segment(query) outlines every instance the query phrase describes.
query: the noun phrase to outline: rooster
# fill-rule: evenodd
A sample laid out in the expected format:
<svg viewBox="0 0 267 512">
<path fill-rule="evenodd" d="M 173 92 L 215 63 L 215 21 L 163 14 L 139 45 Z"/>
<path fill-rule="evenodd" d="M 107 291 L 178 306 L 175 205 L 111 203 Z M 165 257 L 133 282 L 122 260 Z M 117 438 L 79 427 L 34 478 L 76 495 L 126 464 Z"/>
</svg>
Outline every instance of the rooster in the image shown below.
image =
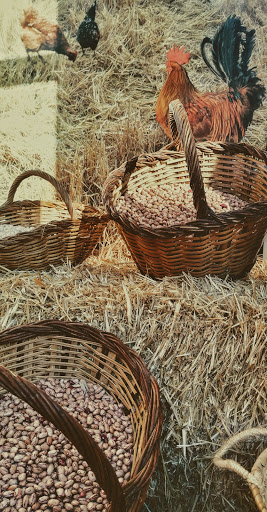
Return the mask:
<svg viewBox="0 0 267 512">
<path fill-rule="evenodd" d="M 67 56 L 71 61 L 75 61 L 77 55 L 77 51 L 71 49 L 68 42 L 61 29 L 57 24 L 51 22 L 46 19 L 41 17 L 39 13 L 32 7 L 30 7 L 24 11 L 24 15 L 21 21 L 22 29 L 23 29 L 21 38 L 24 44 L 27 53 L 32 52 L 37 52 L 39 56 L 41 57 L 38 52 L 41 50 L 50 50 Z"/>
<path fill-rule="evenodd" d="M 81 23 L 78 29 L 77 35 L 77 39 L 82 49 L 84 55 L 84 48 L 90 48 L 95 51 L 100 38 L 100 34 L 98 26 L 95 21 L 96 9 L 96 1 L 95 1 L 88 10 L 83 21 Z"/>
<path fill-rule="evenodd" d="M 156 106 L 156 119 L 170 139 L 171 133 L 168 111 L 170 102 L 175 99 L 179 99 L 186 110 L 195 139 L 199 141 L 216 140 L 231 142 L 239 142 L 243 137 L 248 126 L 252 122 L 254 111 L 260 107 L 266 91 L 256 74 L 255 68 L 249 68 L 249 62 L 255 42 L 255 30 L 248 31 L 241 23 L 240 19 L 234 15 L 229 17 L 216 33 L 213 39 L 205 37 L 201 44 L 201 53 L 204 61 L 210 70 L 227 84 L 228 88 L 218 92 L 199 92 L 191 82 L 183 66 L 189 61 L 190 53 L 185 52 L 185 48 L 174 47 L 168 51 L 166 65 L 168 74 L 167 78 L 159 94 Z M 207 45 L 211 45 L 211 63 L 207 56 L 206 51 Z"/>
</svg>

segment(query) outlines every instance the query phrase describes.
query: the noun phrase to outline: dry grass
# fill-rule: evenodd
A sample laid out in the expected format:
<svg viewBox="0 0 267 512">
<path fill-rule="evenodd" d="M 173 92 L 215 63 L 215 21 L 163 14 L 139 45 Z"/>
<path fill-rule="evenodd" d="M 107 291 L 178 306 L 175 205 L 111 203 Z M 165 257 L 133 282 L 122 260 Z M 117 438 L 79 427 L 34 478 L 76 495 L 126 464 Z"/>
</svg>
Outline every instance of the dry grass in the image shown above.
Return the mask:
<svg viewBox="0 0 267 512">
<path fill-rule="evenodd" d="M 57 88 L 56 82 L 51 81 L 44 84 L 37 84 L 12 86 L 1 91 L 2 101 L 0 108 L 0 178 L 1 182 L 0 199 L 0 205 L 7 199 L 7 192 L 17 175 L 24 170 L 40 168 L 51 174 L 55 175 L 56 171 L 56 122 Z M 44 181 L 37 178 L 32 178 L 23 182 L 18 189 L 15 199 L 21 200 L 26 198 L 30 200 L 39 199 L 48 200 L 55 196 L 55 192 L 51 186 Z"/>
<path fill-rule="evenodd" d="M 165 79 L 166 51 L 174 44 L 186 45 L 191 53 L 191 59 L 187 67 L 190 79 L 201 90 L 216 90 L 225 86 L 207 69 L 200 55 L 200 42 L 205 35 L 213 34 L 218 26 L 232 10 L 228 2 L 191 0 L 190 3 L 165 1 L 149 2 L 121 1 L 98 2 L 97 19 L 101 33 L 101 38 L 95 54 L 89 49 L 83 57 L 75 36 L 78 25 L 85 13 L 87 2 L 80 0 L 75 3 L 69 0 L 60 0 L 58 17 L 72 48 L 78 50 L 78 56 L 74 65 L 66 57 L 43 51 L 47 63 L 43 64 L 34 54 L 29 61 L 25 58 L 3 61 L 0 68 L 0 82 L 5 86 L 54 80 L 58 82 L 57 143 L 57 172 L 67 183 L 72 180 L 78 185 L 75 199 L 80 200 L 82 189 L 86 192 L 85 201 L 89 198 L 97 204 L 100 200 L 100 190 L 109 170 L 120 165 L 122 161 L 135 155 L 158 148 L 168 141 L 155 119 L 155 105 L 158 93 Z M 249 27 L 255 27 L 257 31 L 256 47 L 252 57 L 252 64 L 257 66 L 259 76 L 266 82 L 266 44 L 265 27 L 266 17 L 260 1 L 252 0 L 246 10 L 241 2 L 236 11 Z M 244 140 L 261 147 L 265 146 L 267 120 L 266 103 L 255 114 L 254 120 Z M 21 166 L 32 166 L 28 156 L 21 151 Z M 37 0 L 33 3 L 42 9 L 45 0 Z M 32 103 L 25 98 L 24 105 L 27 112 Z M 17 45 L 22 44 L 17 37 Z"/>
<path fill-rule="evenodd" d="M 46 318 L 82 321 L 112 332 L 143 356 L 153 374 L 157 377 L 165 407 L 165 416 L 161 459 L 150 488 L 144 511 L 219 512 L 257 511 L 249 490 L 238 476 L 214 469 L 211 463 L 212 454 L 230 434 L 248 427 L 266 423 L 266 329 L 267 267 L 259 258 L 248 279 L 236 282 L 209 277 L 198 279 L 186 275 L 155 282 L 139 274 L 125 246 L 112 225 L 106 231 L 103 241 L 94 255 L 81 265 L 72 269 L 65 265 L 40 274 L 32 272 L 7 272 L 0 275 L 0 293 L 1 329 Z M 156 121 L 154 111 L 157 95 L 165 77 L 166 50 L 173 44 L 186 44 L 192 55 L 187 69 L 192 82 L 202 90 L 223 87 L 209 71 L 200 58 L 199 43 L 205 35 L 213 34 L 220 22 L 235 9 L 246 25 L 257 30 L 257 44 L 252 58 L 259 75 L 267 86 L 266 53 L 266 15 L 262 2 L 254 0 L 236 3 L 215 1 L 208 2 L 193 0 L 189 2 L 116 0 L 98 1 L 97 18 L 102 36 L 94 56 L 89 49 L 83 57 L 75 39 L 77 26 L 83 17 L 87 4 L 84 0 L 59 0 L 58 17 L 73 48 L 80 52 L 74 65 L 62 56 L 45 53 L 46 65 L 33 55 L 30 61 L 22 59 L 0 62 L 0 80 L 2 86 L 56 81 L 58 93 L 57 132 L 57 176 L 72 186 L 74 199 L 100 204 L 102 185 L 109 171 L 134 155 L 157 149 L 167 141 Z M 267 101 L 256 113 L 245 140 L 262 148 L 266 145 Z M 249 466 L 262 448 L 261 442 L 243 444 L 239 456 Z M 32 164 L 30 154 L 17 147 L 17 161 L 8 164 L 11 173 Z M 26 112 L 32 103 L 24 98 Z"/>
<path fill-rule="evenodd" d="M 149 368 L 158 380 L 165 409 L 164 432 L 162 438 L 162 456 L 146 502 L 149 511 L 190 510 L 209 511 L 256 510 L 248 488 L 237 476 L 221 472 L 211 466 L 212 454 L 228 436 L 239 430 L 266 422 L 266 356 L 265 349 L 266 329 L 267 265 L 258 260 L 248 280 L 235 282 L 208 277 L 199 279 L 185 275 L 156 282 L 139 274 L 122 241 L 116 237 L 114 227 L 110 226 L 98 251 L 82 265 L 72 269 L 66 265 L 47 272 L 9 272 L 1 275 L 1 328 L 47 318 L 81 321 L 114 333 L 143 356 Z M 251 464 L 263 446 L 256 441 L 243 445 L 239 459 Z"/>
</svg>

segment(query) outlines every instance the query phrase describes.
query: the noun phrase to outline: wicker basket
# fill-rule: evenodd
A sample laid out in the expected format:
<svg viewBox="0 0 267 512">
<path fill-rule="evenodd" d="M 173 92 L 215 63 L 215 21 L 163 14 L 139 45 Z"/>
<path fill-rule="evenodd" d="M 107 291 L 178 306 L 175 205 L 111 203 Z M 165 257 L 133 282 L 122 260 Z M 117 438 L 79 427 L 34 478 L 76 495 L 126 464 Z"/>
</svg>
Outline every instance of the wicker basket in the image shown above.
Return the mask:
<svg viewBox="0 0 267 512">
<path fill-rule="evenodd" d="M 14 181 L 10 189 L 7 200 L 0 208 L 0 223 L 33 227 L 35 228 L 0 240 L 0 266 L 12 270 L 16 269 L 23 270 L 39 270 L 47 268 L 51 265 L 55 266 L 67 261 L 73 264 L 79 263 L 89 256 L 99 240 L 108 221 L 108 215 L 90 206 L 77 205 L 73 206 L 67 193 L 58 181 L 52 176 L 42 171 L 32 170 L 20 174 Z M 13 202 L 15 193 L 20 183 L 29 176 L 38 176 L 51 183 L 60 194 L 64 202 L 54 201 L 56 202 L 34 201 L 27 200 Z"/>
<path fill-rule="evenodd" d="M 99 485 L 104 489 L 111 503 L 110 512 L 135 512 L 139 511 L 145 499 L 151 476 L 157 463 L 162 423 L 162 411 L 157 383 L 146 367 L 142 359 L 132 350 L 127 347 L 115 336 L 109 333 L 100 331 L 85 324 L 59 321 L 44 321 L 27 325 L 9 329 L 0 333 L 0 384 L 7 390 L 29 404 L 47 420 L 54 424 L 75 446 L 94 472 Z M 30 381 L 48 377 L 61 378 L 81 378 L 101 385 L 122 404 L 130 415 L 134 434 L 134 451 L 130 479 L 124 487 L 119 484 L 115 471 L 102 451 L 83 427 L 69 414 Z"/>
<path fill-rule="evenodd" d="M 118 229 L 125 241 L 141 273 L 154 278 L 177 275 L 183 272 L 188 272 L 197 277 L 209 274 L 224 277 L 229 275 L 233 278 L 240 278 L 246 275 L 254 264 L 267 228 L 267 153 L 247 144 L 213 143 L 200 143 L 195 145 L 186 113 L 179 101 L 170 102 L 170 111 L 173 132 L 175 136 L 179 133 L 179 138 L 159 151 L 152 154 L 145 154 L 133 159 L 110 173 L 104 185 L 103 194 L 103 202 L 112 219 L 117 223 Z M 170 228 L 144 229 L 117 210 L 118 199 L 127 192 L 178 182 L 183 183 L 190 183 L 193 193 L 194 204 L 197 211 L 197 220 L 183 225 L 176 225 Z M 217 189 L 237 196 L 251 204 L 240 210 L 214 215 L 207 205 L 203 183 Z M 181 151 L 181 143 L 185 150 Z"/>
<path fill-rule="evenodd" d="M 263 512 L 267 512 L 267 448 L 258 456 L 250 472 L 248 471 L 237 462 L 230 459 L 222 459 L 226 452 L 239 442 L 247 439 L 253 436 L 267 436 L 267 428 L 258 428 L 248 429 L 235 435 L 226 441 L 216 454 L 213 460 L 214 464 L 219 467 L 224 469 L 228 469 L 235 472 L 244 478 L 248 482 L 259 511 Z"/>
</svg>

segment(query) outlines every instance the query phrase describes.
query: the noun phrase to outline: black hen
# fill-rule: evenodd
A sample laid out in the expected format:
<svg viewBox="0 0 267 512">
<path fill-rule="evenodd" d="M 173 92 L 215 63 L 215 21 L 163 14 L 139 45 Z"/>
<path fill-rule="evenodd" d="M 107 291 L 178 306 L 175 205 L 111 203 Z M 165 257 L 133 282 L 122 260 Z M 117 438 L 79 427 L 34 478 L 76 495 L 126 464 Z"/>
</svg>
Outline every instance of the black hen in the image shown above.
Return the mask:
<svg viewBox="0 0 267 512">
<path fill-rule="evenodd" d="M 96 7 L 96 0 L 94 2 L 88 10 L 83 21 L 81 23 L 78 29 L 77 36 L 77 40 L 82 48 L 83 54 L 85 48 L 90 48 L 95 51 L 100 38 L 100 34 L 98 26 L 95 21 Z"/>
</svg>

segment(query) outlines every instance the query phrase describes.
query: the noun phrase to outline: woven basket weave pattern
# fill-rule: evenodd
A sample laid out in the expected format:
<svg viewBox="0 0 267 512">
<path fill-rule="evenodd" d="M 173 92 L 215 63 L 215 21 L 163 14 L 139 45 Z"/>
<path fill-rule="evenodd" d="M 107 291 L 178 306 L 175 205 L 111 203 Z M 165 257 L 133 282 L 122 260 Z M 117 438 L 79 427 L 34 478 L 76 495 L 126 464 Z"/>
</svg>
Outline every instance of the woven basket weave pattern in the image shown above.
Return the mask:
<svg viewBox="0 0 267 512">
<path fill-rule="evenodd" d="M 113 499 L 111 512 L 139 512 L 146 495 L 150 478 L 157 463 L 162 422 L 162 412 L 159 395 L 158 385 L 147 369 L 141 358 L 112 334 L 99 331 L 86 325 L 50 320 L 10 329 L 0 333 L 0 384 L 6 389 L 25 400 L 46 418 L 50 419 L 72 441 L 83 456 L 87 453 L 81 452 L 86 444 L 90 458 L 85 459 L 96 474 L 100 474 L 100 484 Z M 117 488 L 109 473 L 109 468 L 99 452 L 95 452 L 88 440 L 82 442 L 80 437 L 84 435 L 82 426 L 79 432 L 77 427 L 69 417 L 65 417 L 50 405 L 53 401 L 44 393 L 33 402 L 36 393 L 31 391 L 30 383 L 46 377 L 63 378 L 79 378 L 100 384 L 123 405 L 130 415 L 134 432 L 134 450 L 130 481 L 123 488 L 123 497 L 126 502 L 126 509 L 119 499 L 118 491 L 120 487 L 117 481 Z"/>
<path fill-rule="evenodd" d="M 13 183 L 6 203 L 0 207 L 0 222 L 10 224 L 35 228 L 30 231 L 22 233 L 0 240 L 0 265 L 11 270 L 17 269 L 24 270 L 39 270 L 49 268 L 50 265 L 60 265 L 64 261 L 68 261 L 73 264 L 79 263 L 89 256 L 99 240 L 108 221 L 108 215 L 90 206 L 72 205 L 68 195 L 54 177 L 40 171 L 26 171 Z M 31 175 L 39 176 L 52 183 L 63 197 L 65 202 L 23 201 L 13 201 L 14 194 L 20 182 Z"/>
<path fill-rule="evenodd" d="M 248 482 L 257 506 L 260 512 L 267 512 L 267 448 L 258 456 L 250 472 L 233 459 L 224 459 L 223 457 L 227 452 L 229 450 L 239 442 L 243 441 L 256 436 L 267 436 L 267 428 L 259 427 L 255 427 L 238 433 L 227 440 L 217 452 L 213 460 L 215 465 L 221 468 L 233 471 L 239 475 Z"/>
<path fill-rule="evenodd" d="M 153 154 L 143 155 L 111 172 L 105 183 L 103 193 L 103 201 L 108 212 L 117 225 L 140 271 L 154 278 L 176 275 L 186 271 L 198 277 L 210 274 L 222 277 L 229 275 L 234 278 L 244 277 L 250 270 L 254 264 L 267 228 L 267 153 L 246 144 L 200 143 L 196 147 L 204 184 L 237 196 L 251 204 L 241 210 L 218 214 L 216 218 L 200 218 L 185 225 L 176 225 L 171 227 L 154 229 L 145 229 L 117 211 L 117 204 L 121 194 L 155 186 L 176 183 L 189 183 L 190 179 L 184 151 L 177 150 L 177 145 L 173 143 Z"/>
</svg>

